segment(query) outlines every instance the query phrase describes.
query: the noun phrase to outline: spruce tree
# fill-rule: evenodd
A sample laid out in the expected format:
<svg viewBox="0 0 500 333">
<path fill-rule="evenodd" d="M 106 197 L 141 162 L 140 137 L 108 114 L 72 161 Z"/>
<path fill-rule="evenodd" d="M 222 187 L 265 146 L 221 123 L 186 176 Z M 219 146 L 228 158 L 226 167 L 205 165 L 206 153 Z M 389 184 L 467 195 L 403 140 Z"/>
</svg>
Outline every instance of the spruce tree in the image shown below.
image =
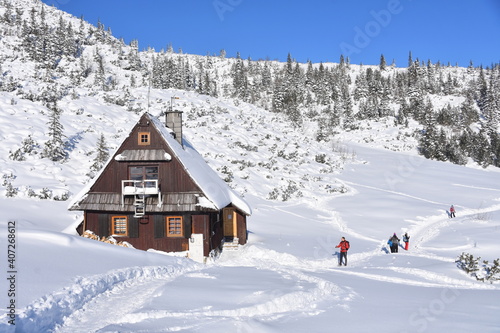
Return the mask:
<svg viewBox="0 0 500 333">
<path fill-rule="evenodd" d="M 90 178 L 94 178 L 95 176 L 101 169 L 109 158 L 109 149 L 106 142 L 104 135 L 103 136 L 102 132 L 97 142 L 96 149 L 96 153 L 93 164 L 90 168 L 90 173 L 89 171 L 88 175 Z"/>
<path fill-rule="evenodd" d="M 50 109 L 50 114 L 48 124 L 48 132 L 49 140 L 45 144 L 42 154 L 42 156 L 48 158 L 53 161 L 60 161 L 66 158 L 67 155 L 64 149 L 65 144 L 63 140 L 64 136 L 63 132 L 64 130 L 63 126 L 60 121 L 60 117 L 61 111 L 54 103 Z"/>
<path fill-rule="evenodd" d="M 382 53 L 380 59 L 379 68 L 382 72 L 383 71 L 386 69 L 387 65 L 385 58 L 383 54 Z"/>
</svg>

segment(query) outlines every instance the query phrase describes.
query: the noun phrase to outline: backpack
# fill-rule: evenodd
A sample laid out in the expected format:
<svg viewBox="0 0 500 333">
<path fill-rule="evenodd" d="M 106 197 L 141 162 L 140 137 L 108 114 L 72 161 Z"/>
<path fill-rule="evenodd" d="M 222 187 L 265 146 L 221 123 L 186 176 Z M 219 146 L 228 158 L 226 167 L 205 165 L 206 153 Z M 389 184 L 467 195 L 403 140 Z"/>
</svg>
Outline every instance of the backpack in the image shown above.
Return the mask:
<svg viewBox="0 0 500 333">
<path fill-rule="evenodd" d="M 345 249 L 348 250 L 349 250 L 350 246 L 349 240 L 348 242 L 346 239 L 345 244 Z"/>
</svg>

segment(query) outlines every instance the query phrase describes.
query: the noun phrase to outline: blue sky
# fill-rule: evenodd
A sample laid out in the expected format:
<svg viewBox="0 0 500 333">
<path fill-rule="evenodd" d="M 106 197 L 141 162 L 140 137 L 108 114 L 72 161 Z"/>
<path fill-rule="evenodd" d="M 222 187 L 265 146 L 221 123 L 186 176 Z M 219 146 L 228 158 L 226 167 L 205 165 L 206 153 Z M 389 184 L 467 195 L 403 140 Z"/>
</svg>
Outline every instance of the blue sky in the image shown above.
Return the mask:
<svg viewBox="0 0 500 333">
<path fill-rule="evenodd" d="M 223 48 L 229 57 L 234 57 L 238 51 L 242 58 L 281 60 L 285 61 L 289 52 L 298 62 L 338 62 L 341 54 L 350 58 L 351 63 L 378 64 L 382 53 L 389 64 L 394 60 L 398 67 L 406 67 L 410 50 L 414 59 L 468 66 L 471 59 L 475 65 L 489 66 L 500 61 L 500 0 L 368 0 L 364 1 L 314 0 L 305 1 L 283 0 L 85 0 L 41 0 L 45 2 L 94 24 L 99 20 L 107 27 L 111 27 L 114 37 L 123 38 L 126 43 L 137 38 L 141 50 L 149 46 L 159 51 L 171 44 L 175 51 L 194 54 L 218 54 Z"/>
</svg>

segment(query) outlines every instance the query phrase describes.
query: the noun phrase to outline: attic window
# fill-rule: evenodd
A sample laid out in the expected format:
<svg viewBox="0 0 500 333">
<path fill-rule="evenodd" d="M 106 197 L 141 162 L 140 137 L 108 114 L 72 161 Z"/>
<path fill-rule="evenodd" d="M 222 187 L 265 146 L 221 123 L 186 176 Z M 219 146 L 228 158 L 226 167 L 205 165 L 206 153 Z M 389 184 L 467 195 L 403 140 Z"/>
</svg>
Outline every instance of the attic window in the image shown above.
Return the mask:
<svg viewBox="0 0 500 333">
<path fill-rule="evenodd" d="M 127 217 L 125 216 L 113 216 L 112 219 L 112 234 L 118 236 L 126 236 L 128 235 L 127 224 Z"/>
<path fill-rule="evenodd" d="M 150 145 L 151 141 L 150 134 L 150 132 L 139 132 L 138 135 L 138 145 Z"/>
<path fill-rule="evenodd" d="M 183 237 L 183 220 L 182 216 L 169 216 L 167 217 L 166 218 L 166 227 L 167 237 Z"/>
</svg>

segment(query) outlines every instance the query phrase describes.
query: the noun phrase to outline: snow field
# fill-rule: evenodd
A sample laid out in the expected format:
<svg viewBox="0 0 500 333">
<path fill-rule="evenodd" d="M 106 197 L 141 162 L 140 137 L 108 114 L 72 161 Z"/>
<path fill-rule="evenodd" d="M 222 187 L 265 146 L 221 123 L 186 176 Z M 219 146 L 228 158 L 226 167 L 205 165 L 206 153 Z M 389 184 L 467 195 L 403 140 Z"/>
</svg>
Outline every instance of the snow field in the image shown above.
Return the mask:
<svg viewBox="0 0 500 333">
<path fill-rule="evenodd" d="M 10 181 L 21 190 L 15 198 L 0 197 L 1 221 L 17 220 L 19 225 L 19 293 L 18 300 L 19 326 L 34 332 L 54 331 L 59 332 L 219 332 L 222 328 L 237 332 L 330 332 L 332 328 L 363 332 L 368 328 L 375 331 L 435 332 L 445 330 L 472 331 L 479 326 L 486 332 L 498 331 L 498 285 L 478 282 L 458 269 L 454 261 L 462 251 L 491 260 L 498 258 L 500 172 L 494 169 L 479 169 L 426 160 L 410 152 L 392 152 L 378 147 L 387 145 L 388 134 L 381 142 L 361 143 L 355 135 L 344 134 L 341 145 L 350 152 L 348 159 L 337 154 L 339 143 L 318 143 L 308 139 L 311 133 L 294 130 L 270 114 L 254 106 L 229 100 L 217 100 L 174 90 L 164 92 L 152 91 L 152 111 L 159 115 L 163 101 L 180 94 L 179 108 L 185 112 L 186 122 L 185 135 L 223 179 L 232 172 L 232 188 L 243 194 L 254 210 L 249 222 L 249 243 L 235 252 L 226 252 L 217 260 L 202 267 L 186 259 L 122 248 L 72 236 L 81 215 L 66 210 L 68 202 L 27 198 L 28 187 L 38 190 L 46 186 L 76 194 L 84 185 L 98 136 L 106 132 L 110 147 L 116 148 L 139 116 L 103 102 L 96 96 L 75 100 L 63 99 L 61 106 L 74 111 L 62 115 L 65 128 L 74 145 L 67 163 L 57 164 L 33 155 L 23 162 L 8 160 L 8 150 L 19 146 L 24 134 L 1 132 L 6 144 L 0 148 L 2 161 L 16 177 Z M 46 119 L 39 116 L 39 106 L 26 102 L 25 111 L 0 118 L 3 129 L 12 121 L 18 125 L 28 113 L 33 137 L 42 144 Z M 410 251 L 389 255 L 385 243 L 395 231 L 400 236 L 406 231 L 411 235 Z M 342 235 L 351 242 L 347 267 L 337 267 L 336 247 Z M 457 217 L 449 220 L 446 211 L 452 203 L 457 209 Z M 148 96 L 145 88 L 132 91 L 138 100 Z M 325 154 L 329 164 L 317 163 L 316 155 Z M 278 200 L 266 200 L 273 189 L 278 189 Z M 371 124 L 375 139 L 384 130 Z M 387 329 L 386 322 L 393 322 L 400 330 Z M 344 193 L 327 190 L 341 186 L 348 192 Z M 280 201 L 289 189 L 287 202 Z M 0 230 L 2 240 L 6 231 Z"/>
</svg>

